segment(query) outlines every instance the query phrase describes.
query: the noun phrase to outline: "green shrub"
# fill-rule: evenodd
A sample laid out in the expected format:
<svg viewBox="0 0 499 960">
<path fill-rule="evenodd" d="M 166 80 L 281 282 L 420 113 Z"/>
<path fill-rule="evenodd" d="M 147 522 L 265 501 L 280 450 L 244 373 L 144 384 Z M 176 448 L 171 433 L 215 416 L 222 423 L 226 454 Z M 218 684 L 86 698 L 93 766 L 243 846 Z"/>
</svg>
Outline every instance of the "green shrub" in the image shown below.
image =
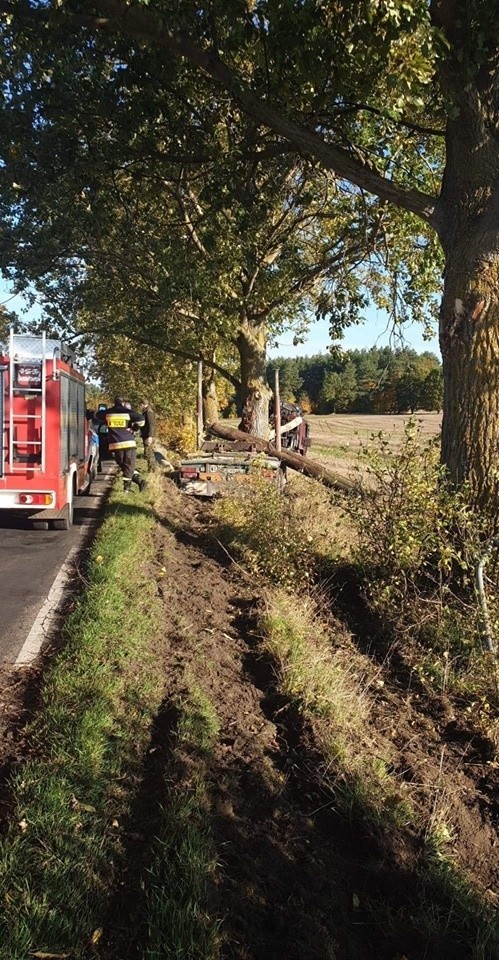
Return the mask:
<svg viewBox="0 0 499 960">
<path fill-rule="evenodd" d="M 264 478 L 256 474 L 231 496 L 221 500 L 216 504 L 215 515 L 218 521 L 221 539 L 240 557 L 249 572 L 285 587 L 296 587 L 297 582 L 304 583 L 312 577 L 313 559 L 311 548 L 312 536 L 306 533 L 303 519 L 295 513 L 293 499 L 286 496 Z"/>
<path fill-rule="evenodd" d="M 477 559 L 483 551 L 484 524 L 475 516 L 469 503 L 467 490 L 453 491 L 438 460 L 436 441 L 422 442 L 417 422 L 412 420 L 406 425 L 402 449 L 396 453 L 391 449 L 387 438 L 381 433 L 371 438 L 373 445 L 362 449 L 364 479 L 359 483 L 356 496 L 348 506 L 348 511 L 357 528 L 359 537 L 355 560 L 366 571 L 375 572 L 377 583 L 385 586 L 384 597 L 401 601 L 411 586 L 444 592 L 446 587 L 469 587 Z"/>
<path fill-rule="evenodd" d="M 358 536 L 353 558 L 362 573 L 369 603 L 396 628 L 419 641 L 428 654 L 423 670 L 426 677 L 446 687 L 468 668 L 479 650 L 480 618 L 474 592 L 475 571 L 487 538 L 486 522 L 474 513 L 466 487 L 457 491 L 452 488 L 439 461 L 436 440 L 423 441 L 416 421 L 411 419 L 406 426 L 402 448 L 396 453 L 390 447 L 389 440 L 381 433 L 372 437 L 370 446 L 362 449 L 363 466 L 356 496 L 346 508 L 356 527 Z M 499 619 L 499 594 L 490 581 L 487 596 L 494 622 Z"/>
</svg>

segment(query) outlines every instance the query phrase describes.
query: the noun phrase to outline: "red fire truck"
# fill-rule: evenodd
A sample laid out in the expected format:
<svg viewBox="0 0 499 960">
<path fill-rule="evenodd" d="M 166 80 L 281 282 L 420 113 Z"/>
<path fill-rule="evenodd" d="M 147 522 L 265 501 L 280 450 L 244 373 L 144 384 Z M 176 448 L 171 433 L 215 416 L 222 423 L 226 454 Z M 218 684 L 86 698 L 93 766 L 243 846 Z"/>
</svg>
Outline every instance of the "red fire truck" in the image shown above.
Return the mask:
<svg viewBox="0 0 499 960">
<path fill-rule="evenodd" d="M 86 416 L 84 376 L 77 370 L 73 352 L 60 341 L 48 340 L 44 334 L 40 337 L 14 334 L 11 330 L 7 354 L 0 348 L 0 419 L 3 425 L 3 439 L 0 455 L 0 509 L 10 513 L 22 512 L 39 529 L 48 529 L 50 523 L 57 529 L 67 529 L 72 525 L 74 500 L 77 494 L 89 492 L 93 469 L 90 461 L 89 431 Z"/>
</svg>

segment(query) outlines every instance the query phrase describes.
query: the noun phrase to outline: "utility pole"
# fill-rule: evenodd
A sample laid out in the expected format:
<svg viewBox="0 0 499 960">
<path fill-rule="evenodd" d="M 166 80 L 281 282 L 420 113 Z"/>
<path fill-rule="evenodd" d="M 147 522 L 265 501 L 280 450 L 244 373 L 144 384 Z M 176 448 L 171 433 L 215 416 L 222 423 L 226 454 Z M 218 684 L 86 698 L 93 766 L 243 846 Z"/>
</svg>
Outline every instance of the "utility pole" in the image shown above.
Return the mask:
<svg viewBox="0 0 499 960">
<path fill-rule="evenodd" d="M 203 409 L 203 394 L 202 390 L 203 366 L 202 361 L 198 361 L 197 368 L 197 450 L 201 448 L 203 442 L 204 436 Z"/>
<path fill-rule="evenodd" d="M 280 399 L 279 376 L 279 369 L 276 367 L 274 374 L 275 381 L 274 384 L 274 414 L 275 436 L 275 446 L 277 451 L 281 452 L 281 418 Z"/>
</svg>

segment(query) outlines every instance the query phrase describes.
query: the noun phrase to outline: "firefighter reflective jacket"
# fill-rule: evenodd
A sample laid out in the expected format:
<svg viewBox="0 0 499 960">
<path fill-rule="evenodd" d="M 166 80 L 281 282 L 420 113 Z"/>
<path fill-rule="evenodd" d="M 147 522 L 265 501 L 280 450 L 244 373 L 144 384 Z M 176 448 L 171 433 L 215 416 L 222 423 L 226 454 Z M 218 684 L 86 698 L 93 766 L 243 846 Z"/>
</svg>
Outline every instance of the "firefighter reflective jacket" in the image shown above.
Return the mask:
<svg viewBox="0 0 499 960">
<path fill-rule="evenodd" d="M 116 405 L 107 409 L 104 414 L 108 429 L 109 450 L 112 451 L 131 448 L 136 448 L 136 443 L 135 436 L 133 430 L 141 428 L 144 424 L 144 416 L 122 405 Z"/>
</svg>

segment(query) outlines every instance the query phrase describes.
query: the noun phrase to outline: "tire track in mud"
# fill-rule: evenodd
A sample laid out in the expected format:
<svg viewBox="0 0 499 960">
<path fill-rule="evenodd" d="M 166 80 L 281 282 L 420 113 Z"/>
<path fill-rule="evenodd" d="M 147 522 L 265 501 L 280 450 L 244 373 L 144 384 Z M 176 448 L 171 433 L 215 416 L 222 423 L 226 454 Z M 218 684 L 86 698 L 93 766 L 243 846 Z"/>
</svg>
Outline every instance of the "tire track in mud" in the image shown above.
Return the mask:
<svg viewBox="0 0 499 960">
<path fill-rule="evenodd" d="M 273 662 L 260 652 L 256 611 L 259 598 L 249 579 L 244 577 L 217 545 L 209 527 L 210 508 L 189 500 L 169 485 L 159 522 L 157 561 L 166 570 L 159 587 L 164 599 L 165 629 L 157 650 L 157 662 L 165 677 L 165 697 L 146 758 L 143 783 L 128 825 L 127 862 L 121 887 L 109 916 L 103 960 L 143 960 L 145 936 L 140 898 L 141 877 L 147 867 L 162 797 L 158 785 L 167 781 L 173 793 L 178 785 L 169 754 L 169 739 L 176 722 L 170 702 L 181 694 L 186 671 L 197 681 L 217 711 L 222 730 L 208 765 L 211 807 L 208 813 L 218 866 L 212 879 L 207 911 L 223 920 L 222 960 L 413 960 L 471 960 L 470 951 L 445 930 L 422 936 L 410 919 L 421 889 L 419 842 L 413 833 L 374 837 L 353 810 L 349 819 L 335 810 L 333 792 L 320 777 L 324 761 L 317 749 L 312 728 L 278 691 Z"/>
<path fill-rule="evenodd" d="M 157 568 L 165 566 L 165 576 L 157 582 L 164 601 L 164 632 L 156 644 L 156 664 L 165 681 L 164 699 L 153 726 L 140 786 L 123 833 L 125 865 L 96 954 L 107 960 L 144 960 L 145 933 L 140 887 L 157 831 L 166 778 L 172 792 L 182 787 L 180 772 L 172 765 L 171 746 L 179 716 L 171 703 L 182 694 L 186 670 L 195 678 L 217 709 L 222 731 L 210 762 L 210 822 L 218 865 L 210 892 L 208 911 L 223 920 L 222 960 L 423 960 L 476 960 L 468 949 L 443 930 L 424 937 L 412 926 L 411 913 L 421 888 L 419 839 L 414 835 L 373 837 L 353 810 L 350 819 L 334 810 L 334 794 L 321 778 L 324 760 L 316 746 L 313 729 L 278 690 L 273 661 L 261 653 L 256 612 L 259 598 L 252 584 L 218 546 L 209 526 L 211 509 L 188 499 L 168 482 L 166 502 L 158 519 Z M 497 836 L 499 774 L 495 763 L 486 760 L 487 744 L 453 721 L 442 698 L 431 698 L 410 679 L 410 669 L 382 645 L 374 618 L 361 610 L 359 594 L 353 591 L 342 601 L 332 600 L 366 660 L 383 671 L 385 686 L 373 699 L 372 725 L 395 744 L 398 753 L 395 771 L 431 813 L 437 785 L 446 778 L 441 797 L 449 806 L 449 819 L 454 823 L 460 859 L 493 898 L 499 891 L 499 847 Z M 22 710 L 30 711 L 29 697 Z"/>
<path fill-rule="evenodd" d="M 412 830 L 402 837 L 390 833 L 374 838 L 354 810 L 349 818 L 335 810 L 334 787 L 323 782 L 324 757 L 319 752 L 313 729 L 278 690 L 273 660 L 261 653 L 256 615 L 259 597 L 251 582 L 217 544 L 210 527 L 211 509 L 183 496 L 168 482 L 165 504 L 158 519 L 157 564 L 152 576 L 164 565 L 166 574 L 157 582 L 164 601 L 164 632 L 155 645 L 157 669 L 164 675 L 164 698 L 152 728 L 140 783 L 127 824 L 123 824 L 124 864 L 100 943 L 91 953 L 105 960 L 143 960 L 146 935 L 141 883 L 150 862 L 167 783 L 172 793 L 182 788 L 183 772 L 172 762 L 171 748 L 179 716 L 172 703 L 182 696 L 186 671 L 199 683 L 217 710 L 222 730 L 209 764 L 210 801 L 209 819 L 218 866 L 211 880 L 208 911 L 223 921 L 222 960 L 420 960 L 475 960 L 469 949 L 444 930 L 422 936 L 410 919 L 421 889 L 420 841 Z M 499 773 L 495 764 L 484 757 L 488 746 L 450 718 L 446 704 L 414 686 L 409 667 L 390 653 L 375 621 L 361 606 L 358 590 L 339 596 L 337 591 L 331 603 L 351 630 L 353 642 L 376 671 L 382 668 L 385 685 L 373 698 L 372 725 L 396 745 L 396 772 L 428 812 L 436 799 L 447 804 L 461 861 L 493 899 L 499 892 L 499 846 L 497 839 Z M 26 676 L 26 689 L 12 686 L 12 708 L 4 712 L 3 723 L 17 735 L 6 743 L 6 768 L 23 753 L 19 732 L 36 705 L 41 671 Z M 446 784 L 437 798 L 435 788 L 443 778 Z"/>
<path fill-rule="evenodd" d="M 254 611 L 255 595 L 250 585 L 232 569 L 205 526 L 206 512 L 181 499 L 182 517 L 165 517 L 166 526 L 175 531 L 176 544 L 173 552 L 162 557 L 166 568 L 165 605 L 176 609 L 184 641 L 175 656 L 182 658 L 183 666 L 202 686 L 216 708 L 222 731 L 208 770 L 212 785 L 212 829 L 219 867 L 211 897 L 211 909 L 225 920 L 223 956 L 231 960 L 251 958 L 285 958 L 295 960 L 336 957 L 335 924 L 331 924 L 337 877 L 321 850 L 321 863 L 313 850 L 313 823 L 295 806 L 289 781 L 290 747 L 274 722 L 275 708 L 263 709 L 268 694 L 253 682 L 252 672 L 261 676 L 263 688 L 272 668 L 258 657 Z"/>
<path fill-rule="evenodd" d="M 327 581 L 332 606 L 351 632 L 352 641 L 365 658 L 383 671 L 383 687 L 373 702 L 372 717 L 377 730 L 393 742 L 398 752 L 395 773 L 411 787 L 413 797 L 431 816 L 431 808 L 438 805 L 453 834 L 458 861 L 494 904 L 499 903 L 499 764 L 496 760 L 497 745 L 464 716 L 460 699 L 432 689 L 422 683 L 400 643 L 366 604 L 358 578 L 352 568 L 346 568 Z"/>
</svg>

